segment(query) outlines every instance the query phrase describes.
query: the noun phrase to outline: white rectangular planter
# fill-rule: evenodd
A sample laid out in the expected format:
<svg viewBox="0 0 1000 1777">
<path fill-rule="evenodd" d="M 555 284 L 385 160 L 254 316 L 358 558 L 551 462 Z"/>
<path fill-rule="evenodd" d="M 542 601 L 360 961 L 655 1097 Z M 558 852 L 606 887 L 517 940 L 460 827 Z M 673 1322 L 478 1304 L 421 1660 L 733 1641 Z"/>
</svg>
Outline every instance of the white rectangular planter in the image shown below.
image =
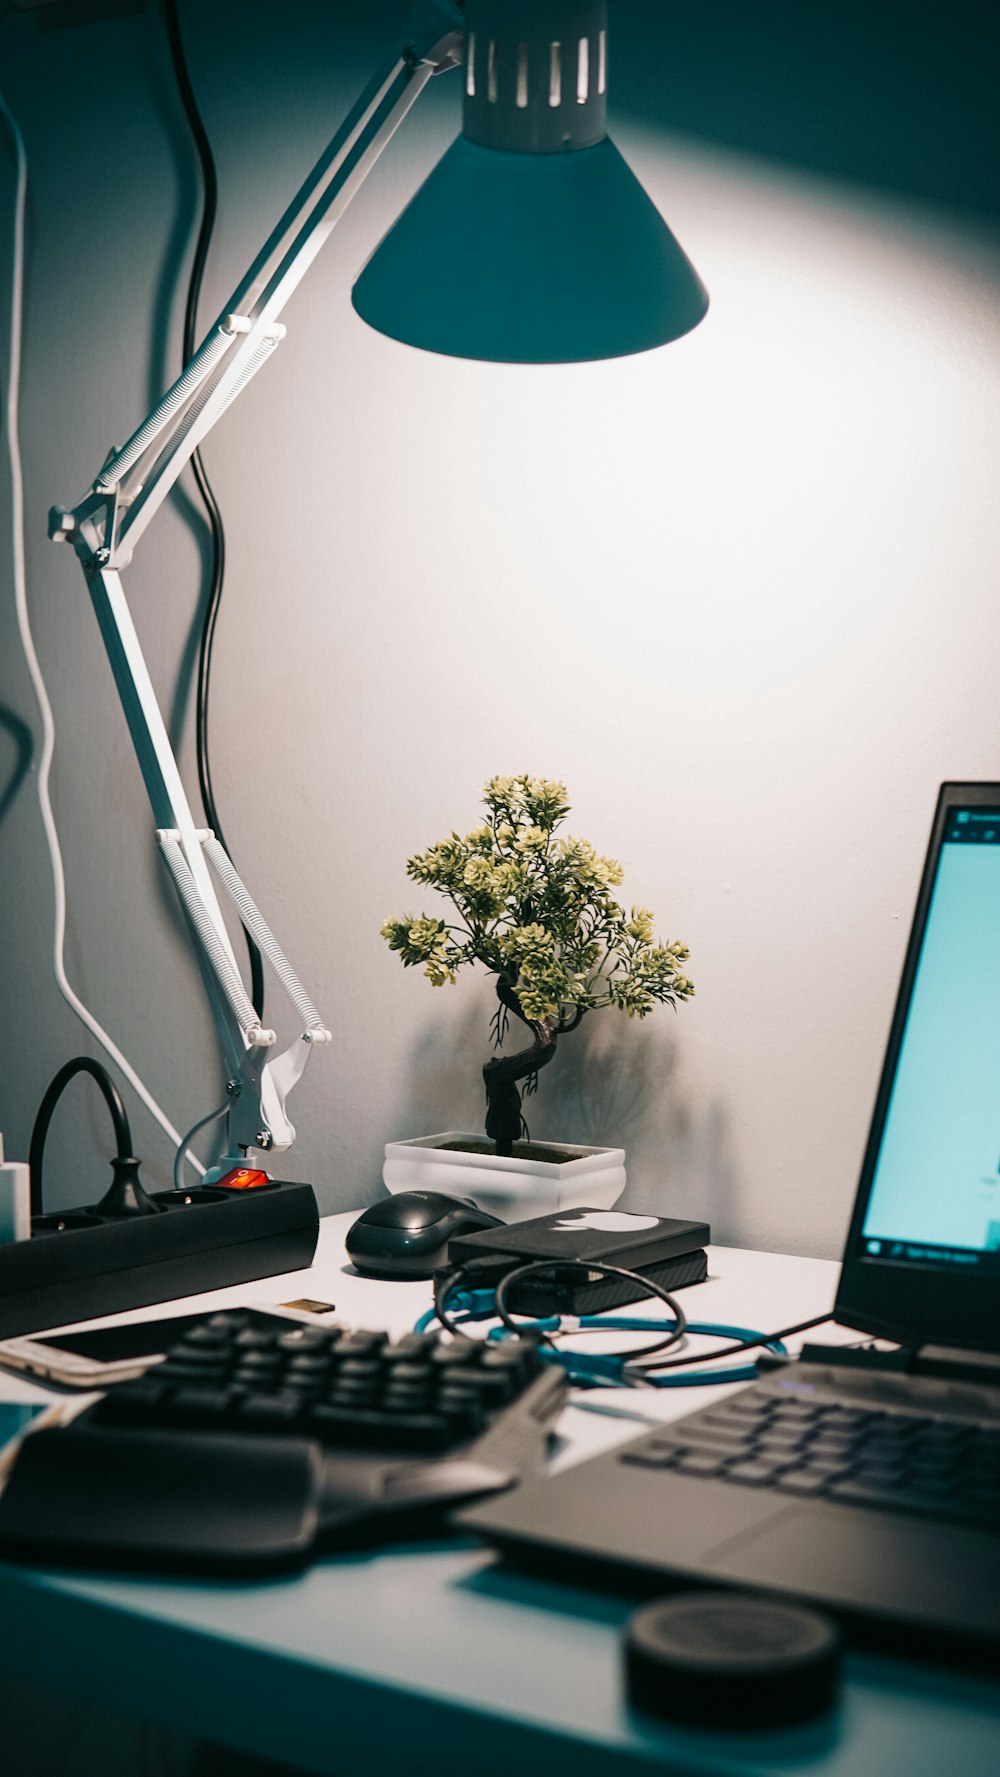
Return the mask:
<svg viewBox="0 0 1000 1777">
<path fill-rule="evenodd" d="M 392 1194 L 413 1190 L 438 1191 L 454 1197 L 469 1198 L 483 1209 L 510 1223 L 573 1208 L 609 1209 L 626 1188 L 625 1149 L 548 1143 L 540 1144 L 575 1158 L 559 1163 L 465 1152 L 440 1146 L 448 1142 L 483 1142 L 483 1134 L 463 1130 L 386 1143 L 383 1181 Z"/>
</svg>

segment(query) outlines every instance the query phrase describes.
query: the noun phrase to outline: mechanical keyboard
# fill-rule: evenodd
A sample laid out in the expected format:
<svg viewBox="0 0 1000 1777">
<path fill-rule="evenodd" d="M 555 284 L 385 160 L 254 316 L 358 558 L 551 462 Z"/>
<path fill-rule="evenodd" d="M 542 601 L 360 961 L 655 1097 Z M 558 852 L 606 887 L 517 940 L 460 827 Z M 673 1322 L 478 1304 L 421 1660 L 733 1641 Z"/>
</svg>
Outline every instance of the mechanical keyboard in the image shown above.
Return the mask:
<svg viewBox="0 0 1000 1777">
<path fill-rule="evenodd" d="M 533 1341 L 522 1339 L 494 1342 L 442 1338 L 438 1332 L 410 1333 L 394 1340 L 385 1332 L 288 1324 L 285 1330 L 252 1327 L 240 1310 L 215 1314 L 192 1328 L 143 1376 L 113 1386 L 88 1416 L 92 1424 L 307 1437 L 326 1446 L 390 1452 L 440 1454 L 477 1439 L 546 1368 Z"/>
<path fill-rule="evenodd" d="M 717 1405 L 656 1432 L 621 1453 L 621 1462 L 712 1478 L 795 1495 L 996 1527 L 1000 1520 L 1000 1424 L 783 1397 L 752 1387 Z"/>
</svg>

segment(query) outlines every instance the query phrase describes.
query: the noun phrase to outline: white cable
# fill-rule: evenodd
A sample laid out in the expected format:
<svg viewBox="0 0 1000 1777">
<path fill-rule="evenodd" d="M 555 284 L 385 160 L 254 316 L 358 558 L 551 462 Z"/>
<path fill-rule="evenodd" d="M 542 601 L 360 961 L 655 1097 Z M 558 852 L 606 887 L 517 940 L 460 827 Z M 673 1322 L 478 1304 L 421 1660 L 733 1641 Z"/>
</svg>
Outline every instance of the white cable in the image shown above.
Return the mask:
<svg viewBox="0 0 1000 1777">
<path fill-rule="evenodd" d="M 27 165 L 24 143 L 18 124 L 0 92 L 0 114 L 5 120 L 14 146 L 16 178 L 7 400 L 5 406 L 5 427 L 10 466 L 12 513 L 12 551 L 15 602 L 20 638 L 39 709 L 43 740 L 37 775 L 37 796 L 51 863 L 55 904 L 53 963 L 56 984 L 64 999 L 115 1063 L 177 1151 L 187 1146 L 124 1055 L 70 986 L 64 967 L 66 892 L 61 849 L 50 798 L 49 778 L 55 742 L 55 729 L 51 707 L 33 641 L 28 610 L 25 563 L 23 477 L 19 440 L 19 414 Z M 190 1151 L 185 1156 L 199 1177 L 206 1170 Z"/>
<path fill-rule="evenodd" d="M 192 1126 L 185 1135 L 182 1142 L 178 1141 L 173 1164 L 173 1182 L 174 1190 L 180 1192 L 184 1189 L 181 1179 L 181 1170 L 183 1155 L 187 1151 L 189 1142 L 201 1129 L 225 1116 L 229 1108 L 228 1098 L 222 1105 L 208 1113 Z"/>
</svg>

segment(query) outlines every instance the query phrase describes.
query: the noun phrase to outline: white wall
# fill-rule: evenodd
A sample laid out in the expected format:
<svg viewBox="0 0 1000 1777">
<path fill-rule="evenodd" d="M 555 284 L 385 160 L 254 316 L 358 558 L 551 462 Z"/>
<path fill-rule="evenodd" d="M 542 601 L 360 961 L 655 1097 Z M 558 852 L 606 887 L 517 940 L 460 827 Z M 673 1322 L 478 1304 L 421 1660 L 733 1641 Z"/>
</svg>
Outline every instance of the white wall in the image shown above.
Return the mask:
<svg viewBox="0 0 1000 1777">
<path fill-rule="evenodd" d="M 567 1041 L 528 1108 L 533 1135 L 626 1143 L 633 1206 L 709 1217 L 718 1239 L 834 1255 L 850 1205 L 937 783 L 947 777 L 1000 777 L 997 716 L 998 248 L 986 225 L 707 147 L 613 113 L 613 134 L 703 274 L 714 299 L 707 322 L 684 342 L 630 361 L 542 370 L 480 366 L 413 353 L 366 330 L 349 305 L 351 279 L 401 203 L 455 132 L 459 94 L 455 77 L 435 84 L 289 308 L 286 344 L 210 439 L 206 454 L 226 518 L 231 562 L 216 654 L 212 731 L 217 797 L 237 862 L 335 1033 L 292 1101 L 300 1138 L 282 1170 L 314 1181 L 326 1209 L 374 1198 L 386 1138 L 479 1122 L 492 993 L 485 977 L 437 992 L 388 953 L 377 932 L 384 915 L 423 904 L 404 876 L 406 855 L 475 820 L 487 775 L 525 770 L 566 780 L 577 830 L 625 863 L 625 897 L 654 907 L 661 933 L 688 941 L 697 1001 L 637 1024 L 604 1012 Z M 60 727 L 54 789 L 71 884 L 69 972 L 181 1127 L 218 1100 L 220 1071 L 200 985 L 153 846 L 150 819 L 77 564 L 43 539 L 48 504 L 77 498 L 174 369 L 195 188 L 157 16 L 150 13 L 48 33 L 20 16 L 0 28 L 0 80 L 28 135 L 33 191 L 23 424 L 33 619 Z M 239 8 L 248 29 L 228 41 L 229 7 L 201 5 L 190 59 L 219 161 L 222 207 L 204 311 L 217 308 L 367 73 L 394 5 L 371 6 L 348 47 L 326 9 Z M 53 901 L 30 780 L 0 826 L 0 1125 L 23 1154 L 39 1095 L 61 1061 L 91 1045 L 57 997 L 48 964 Z M 190 676 L 202 544 L 184 499 L 162 514 L 126 578 L 134 610 L 194 790 Z M 82 1085 L 52 1133 L 52 1191 L 81 1202 L 103 1187 L 107 1130 Z M 7 512 L 0 519 L 0 705 L 38 729 L 12 623 Z M 168 1145 L 138 1107 L 135 1131 L 152 1182 L 167 1182 Z M 0 797 L 17 760 L 13 738 L 0 723 Z M 0 160 L 4 269 L 12 178 Z M 93 102 L 98 64 L 110 98 Z"/>
</svg>

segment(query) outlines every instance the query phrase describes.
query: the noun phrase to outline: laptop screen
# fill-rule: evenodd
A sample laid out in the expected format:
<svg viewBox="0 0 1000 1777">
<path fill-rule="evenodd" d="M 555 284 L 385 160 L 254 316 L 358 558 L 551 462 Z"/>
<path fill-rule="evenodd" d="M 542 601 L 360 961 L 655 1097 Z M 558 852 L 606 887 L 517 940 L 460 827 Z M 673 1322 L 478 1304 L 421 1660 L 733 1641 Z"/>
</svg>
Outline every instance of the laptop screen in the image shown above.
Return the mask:
<svg viewBox="0 0 1000 1777">
<path fill-rule="evenodd" d="M 948 807 L 925 926 L 866 1207 L 854 1246 L 857 1257 L 885 1264 L 920 1265 L 960 1272 L 1000 1274 L 1000 807 Z"/>
</svg>

